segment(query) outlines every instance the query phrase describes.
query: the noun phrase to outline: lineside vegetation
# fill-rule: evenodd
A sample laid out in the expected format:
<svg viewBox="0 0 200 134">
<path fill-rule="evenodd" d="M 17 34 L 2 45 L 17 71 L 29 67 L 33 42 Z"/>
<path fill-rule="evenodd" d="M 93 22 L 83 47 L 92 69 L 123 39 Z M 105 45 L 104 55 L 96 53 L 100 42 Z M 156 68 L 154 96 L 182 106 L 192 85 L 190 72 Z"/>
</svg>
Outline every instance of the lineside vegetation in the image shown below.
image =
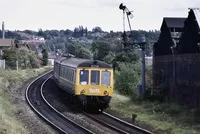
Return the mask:
<svg viewBox="0 0 200 134">
<path fill-rule="evenodd" d="M 25 128 L 26 124 L 23 124 L 21 120 L 17 118 L 17 115 L 21 114 L 21 109 L 14 104 L 16 100 L 13 100 L 13 97 L 17 95 L 18 93 L 22 92 L 20 88 L 24 83 L 27 80 L 38 75 L 43 72 L 51 68 L 53 68 L 48 66 L 44 67 L 41 66 L 41 61 L 36 54 L 36 53 L 24 47 L 22 47 L 17 49 L 15 48 L 9 48 L 4 50 L 4 55 L 0 58 L 5 59 L 6 66 L 5 64 L 6 69 L 0 69 L 0 133 L 3 134 L 9 133 L 10 134 L 24 134 L 29 133 L 27 129 Z M 17 62 L 15 61 L 18 61 L 18 71 L 16 70 Z"/>
<path fill-rule="evenodd" d="M 25 124 L 22 123 L 21 120 L 16 118 L 16 115 L 21 113 L 21 109 L 15 106 L 13 101 L 12 98 L 11 94 L 15 95 L 14 94 L 21 91 L 18 91 L 22 89 L 18 88 L 27 80 L 38 75 L 43 72 L 50 69 L 48 68 L 50 67 L 46 67 L 42 68 L 32 69 L 21 70 L 21 68 L 18 72 L 15 70 L 0 70 L 0 133 L 5 134 L 3 133 L 14 134 L 22 134 L 30 133 L 24 128 Z"/>
</svg>

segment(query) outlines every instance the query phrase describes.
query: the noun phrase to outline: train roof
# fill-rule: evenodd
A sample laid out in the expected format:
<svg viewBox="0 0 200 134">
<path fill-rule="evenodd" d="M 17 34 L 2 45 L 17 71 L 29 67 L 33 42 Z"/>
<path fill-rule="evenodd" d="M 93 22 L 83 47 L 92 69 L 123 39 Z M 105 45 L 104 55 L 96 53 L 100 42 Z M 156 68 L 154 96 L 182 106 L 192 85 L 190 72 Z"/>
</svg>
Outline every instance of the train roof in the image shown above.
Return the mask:
<svg viewBox="0 0 200 134">
<path fill-rule="evenodd" d="M 112 68 L 112 66 L 104 62 L 97 60 L 82 59 L 76 58 L 59 57 L 58 57 L 55 59 L 55 62 L 60 63 L 60 64 L 75 68 L 81 67 L 85 67 L 98 66 L 100 68 Z"/>
</svg>

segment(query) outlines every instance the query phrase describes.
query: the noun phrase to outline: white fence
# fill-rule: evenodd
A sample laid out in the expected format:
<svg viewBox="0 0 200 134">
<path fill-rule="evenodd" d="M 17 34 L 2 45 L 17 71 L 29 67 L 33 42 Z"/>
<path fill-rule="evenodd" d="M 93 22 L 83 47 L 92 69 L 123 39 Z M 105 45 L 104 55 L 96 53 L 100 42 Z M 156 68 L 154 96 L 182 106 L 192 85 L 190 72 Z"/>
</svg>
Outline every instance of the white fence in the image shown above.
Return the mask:
<svg viewBox="0 0 200 134">
<path fill-rule="evenodd" d="M 0 60 L 0 67 L 1 69 L 5 69 L 5 58 L 4 60 Z"/>
<path fill-rule="evenodd" d="M 145 57 L 145 61 L 147 66 L 148 66 L 152 65 L 153 59 L 153 57 Z"/>
<path fill-rule="evenodd" d="M 18 70 L 19 66 L 18 61 L 9 61 L 4 59 L 0 59 L 0 69 L 13 69 Z"/>
</svg>

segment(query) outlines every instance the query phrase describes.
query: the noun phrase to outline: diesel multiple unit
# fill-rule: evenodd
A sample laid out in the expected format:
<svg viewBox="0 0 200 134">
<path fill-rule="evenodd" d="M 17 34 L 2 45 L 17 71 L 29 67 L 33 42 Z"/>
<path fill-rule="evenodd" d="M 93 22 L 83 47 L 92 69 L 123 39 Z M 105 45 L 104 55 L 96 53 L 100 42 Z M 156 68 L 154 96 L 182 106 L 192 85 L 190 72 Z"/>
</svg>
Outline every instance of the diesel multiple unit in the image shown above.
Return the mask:
<svg viewBox="0 0 200 134">
<path fill-rule="evenodd" d="M 57 57 L 54 62 L 54 79 L 59 87 L 67 92 L 72 96 L 78 100 L 82 104 L 86 107 L 90 106 L 95 107 L 102 109 L 106 108 L 108 105 L 110 101 L 113 91 L 113 70 L 111 66 L 110 65 L 100 61 L 94 60 L 82 59 L 66 57 Z"/>
</svg>

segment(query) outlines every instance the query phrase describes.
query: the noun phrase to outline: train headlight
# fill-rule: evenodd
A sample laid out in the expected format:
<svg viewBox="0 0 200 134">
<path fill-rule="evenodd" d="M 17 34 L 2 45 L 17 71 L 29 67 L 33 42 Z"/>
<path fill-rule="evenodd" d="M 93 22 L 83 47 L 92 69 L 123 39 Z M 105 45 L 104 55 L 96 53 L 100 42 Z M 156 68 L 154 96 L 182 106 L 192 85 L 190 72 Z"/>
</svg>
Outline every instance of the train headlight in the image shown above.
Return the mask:
<svg viewBox="0 0 200 134">
<path fill-rule="evenodd" d="M 81 94 L 84 94 L 85 92 L 85 90 L 83 90 L 82 89 Z"/>
<path fill-rule="evenodd" d="M 104 95 L 107 95 L 108 92 L 106 91 L 104 91 Z"/>
</svg>

